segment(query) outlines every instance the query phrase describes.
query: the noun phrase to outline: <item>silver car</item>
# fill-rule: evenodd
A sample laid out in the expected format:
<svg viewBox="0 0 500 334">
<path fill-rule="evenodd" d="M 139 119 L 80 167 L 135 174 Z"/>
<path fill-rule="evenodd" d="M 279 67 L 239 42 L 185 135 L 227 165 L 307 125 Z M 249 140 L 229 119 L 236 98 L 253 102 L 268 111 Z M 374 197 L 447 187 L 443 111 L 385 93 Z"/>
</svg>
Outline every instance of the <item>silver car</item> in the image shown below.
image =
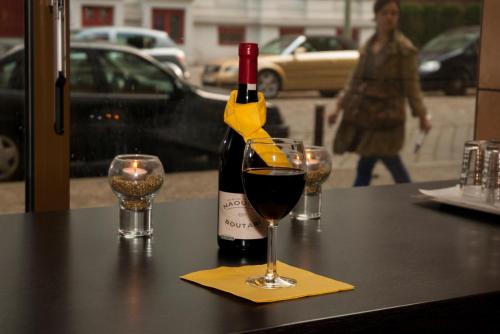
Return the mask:
<svg viewBox="0 0 500 334">
<path fill-rule="evenodd" d="M 153 57 L 163 65 L 168 67 L 176 73 L 179 77 L 188 78 L 190 73 L 187 70 L 185 52 L 177 46 L 177 45 L 168 35 L 165 31 L 154 30 L 150 29 L 135 27 L 102 26 L 102 27 L 85 28 L 72 36 L 72 40 L 77 41 L 100 42 L 104 42 L 135 47 L 145 54 Z"/>
</svg>

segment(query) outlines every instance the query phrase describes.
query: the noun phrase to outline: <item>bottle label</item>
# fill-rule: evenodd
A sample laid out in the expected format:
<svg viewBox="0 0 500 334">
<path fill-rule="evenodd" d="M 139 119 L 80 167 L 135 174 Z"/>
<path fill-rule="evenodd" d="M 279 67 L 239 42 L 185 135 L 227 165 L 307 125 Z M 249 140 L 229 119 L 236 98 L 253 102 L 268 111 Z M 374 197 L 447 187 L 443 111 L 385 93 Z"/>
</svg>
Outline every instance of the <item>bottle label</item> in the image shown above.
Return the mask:
<svg viewBox="0 0 500 334">
<path fill-rule="evenodd" d="M 249 204 L 244 194 L 219 191 L 219 216 L 218 233 L 221 238 L 229 240 L 240 239 L 259 239 L 266 238 L 267 234 L 267 224 Z"/>
</svg>

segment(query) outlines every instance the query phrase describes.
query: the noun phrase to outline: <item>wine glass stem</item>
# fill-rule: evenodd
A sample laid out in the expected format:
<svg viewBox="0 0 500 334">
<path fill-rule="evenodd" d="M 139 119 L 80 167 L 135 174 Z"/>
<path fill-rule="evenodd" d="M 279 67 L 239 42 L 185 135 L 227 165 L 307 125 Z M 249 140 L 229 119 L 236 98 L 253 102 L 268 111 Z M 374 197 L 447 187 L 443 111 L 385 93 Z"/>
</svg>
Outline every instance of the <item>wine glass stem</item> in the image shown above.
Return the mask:
<svg viewBox="0 0 500 334">
<path fill-rule="evenodd" d="M 275 248 L 277 237 L 277 226 L 274 220 L 269 220 L 268 227 L 268 236 L 267 263 L 266 280 L 273 280 L 278 276 L 276 268 L 277 254 L 276 247 Z"/>
</svg>

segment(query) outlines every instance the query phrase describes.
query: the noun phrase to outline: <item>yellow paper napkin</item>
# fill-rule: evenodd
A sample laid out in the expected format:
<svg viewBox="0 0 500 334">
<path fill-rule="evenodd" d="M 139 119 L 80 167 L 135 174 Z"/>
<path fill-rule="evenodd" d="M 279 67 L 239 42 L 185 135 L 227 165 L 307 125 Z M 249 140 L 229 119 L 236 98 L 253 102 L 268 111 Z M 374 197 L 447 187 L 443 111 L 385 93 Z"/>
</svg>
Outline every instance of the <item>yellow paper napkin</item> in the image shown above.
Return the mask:
<svg viewBox="0 0 500 334">
<path fill-rule="evenodd" d="M 226 267 L 224 266 L 213 269 L 194 272 L 180 277 L 182 279 L 190 281 L 212 288 L 224 291 L 229 293 L 252 301 L 258 303 L 272 302 L 286 300 L 355 289 L 352 285 L 319 275 L 310 272 L 302 269 L 291 266 L 281 262 L 277 262 L 277 270 L 279 275 L 296 279 L 298 283 L 295 287 L 278 289 L 266 289 L 254 287 L 249 285 L 245 282 L 248 277 L 264 274 L 267 265 L 253 265 L 237 267 Z"/>
</svg>

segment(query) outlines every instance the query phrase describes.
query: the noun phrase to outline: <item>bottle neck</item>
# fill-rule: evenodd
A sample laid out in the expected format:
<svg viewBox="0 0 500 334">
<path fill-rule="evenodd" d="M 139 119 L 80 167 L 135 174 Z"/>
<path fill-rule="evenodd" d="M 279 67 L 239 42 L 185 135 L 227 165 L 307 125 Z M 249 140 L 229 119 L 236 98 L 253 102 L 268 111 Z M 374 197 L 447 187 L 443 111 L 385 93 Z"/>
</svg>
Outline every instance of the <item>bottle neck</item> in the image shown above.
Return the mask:
<svg viewBox="0 0 500 334">
<path fill-rule="evenodd" d="M 244 56 L 240 55 L 239 62 L 239 81 L 237 98 L 236 102 L 242 104 L 256 102 L 258 101 L 256 82 L 257 70 L 257 56 L 252 56 L 246 55 Z"/>
<path fill-rule="evenodd" d="M 236 103 L 243 104 L 249 103 L 256 102 L 258 101 L 258 97 L 257 93 L 256 84 L 253 84 L 239 83 L 238 87 L 238 91 L 236 101 Z"/>
</svg>

